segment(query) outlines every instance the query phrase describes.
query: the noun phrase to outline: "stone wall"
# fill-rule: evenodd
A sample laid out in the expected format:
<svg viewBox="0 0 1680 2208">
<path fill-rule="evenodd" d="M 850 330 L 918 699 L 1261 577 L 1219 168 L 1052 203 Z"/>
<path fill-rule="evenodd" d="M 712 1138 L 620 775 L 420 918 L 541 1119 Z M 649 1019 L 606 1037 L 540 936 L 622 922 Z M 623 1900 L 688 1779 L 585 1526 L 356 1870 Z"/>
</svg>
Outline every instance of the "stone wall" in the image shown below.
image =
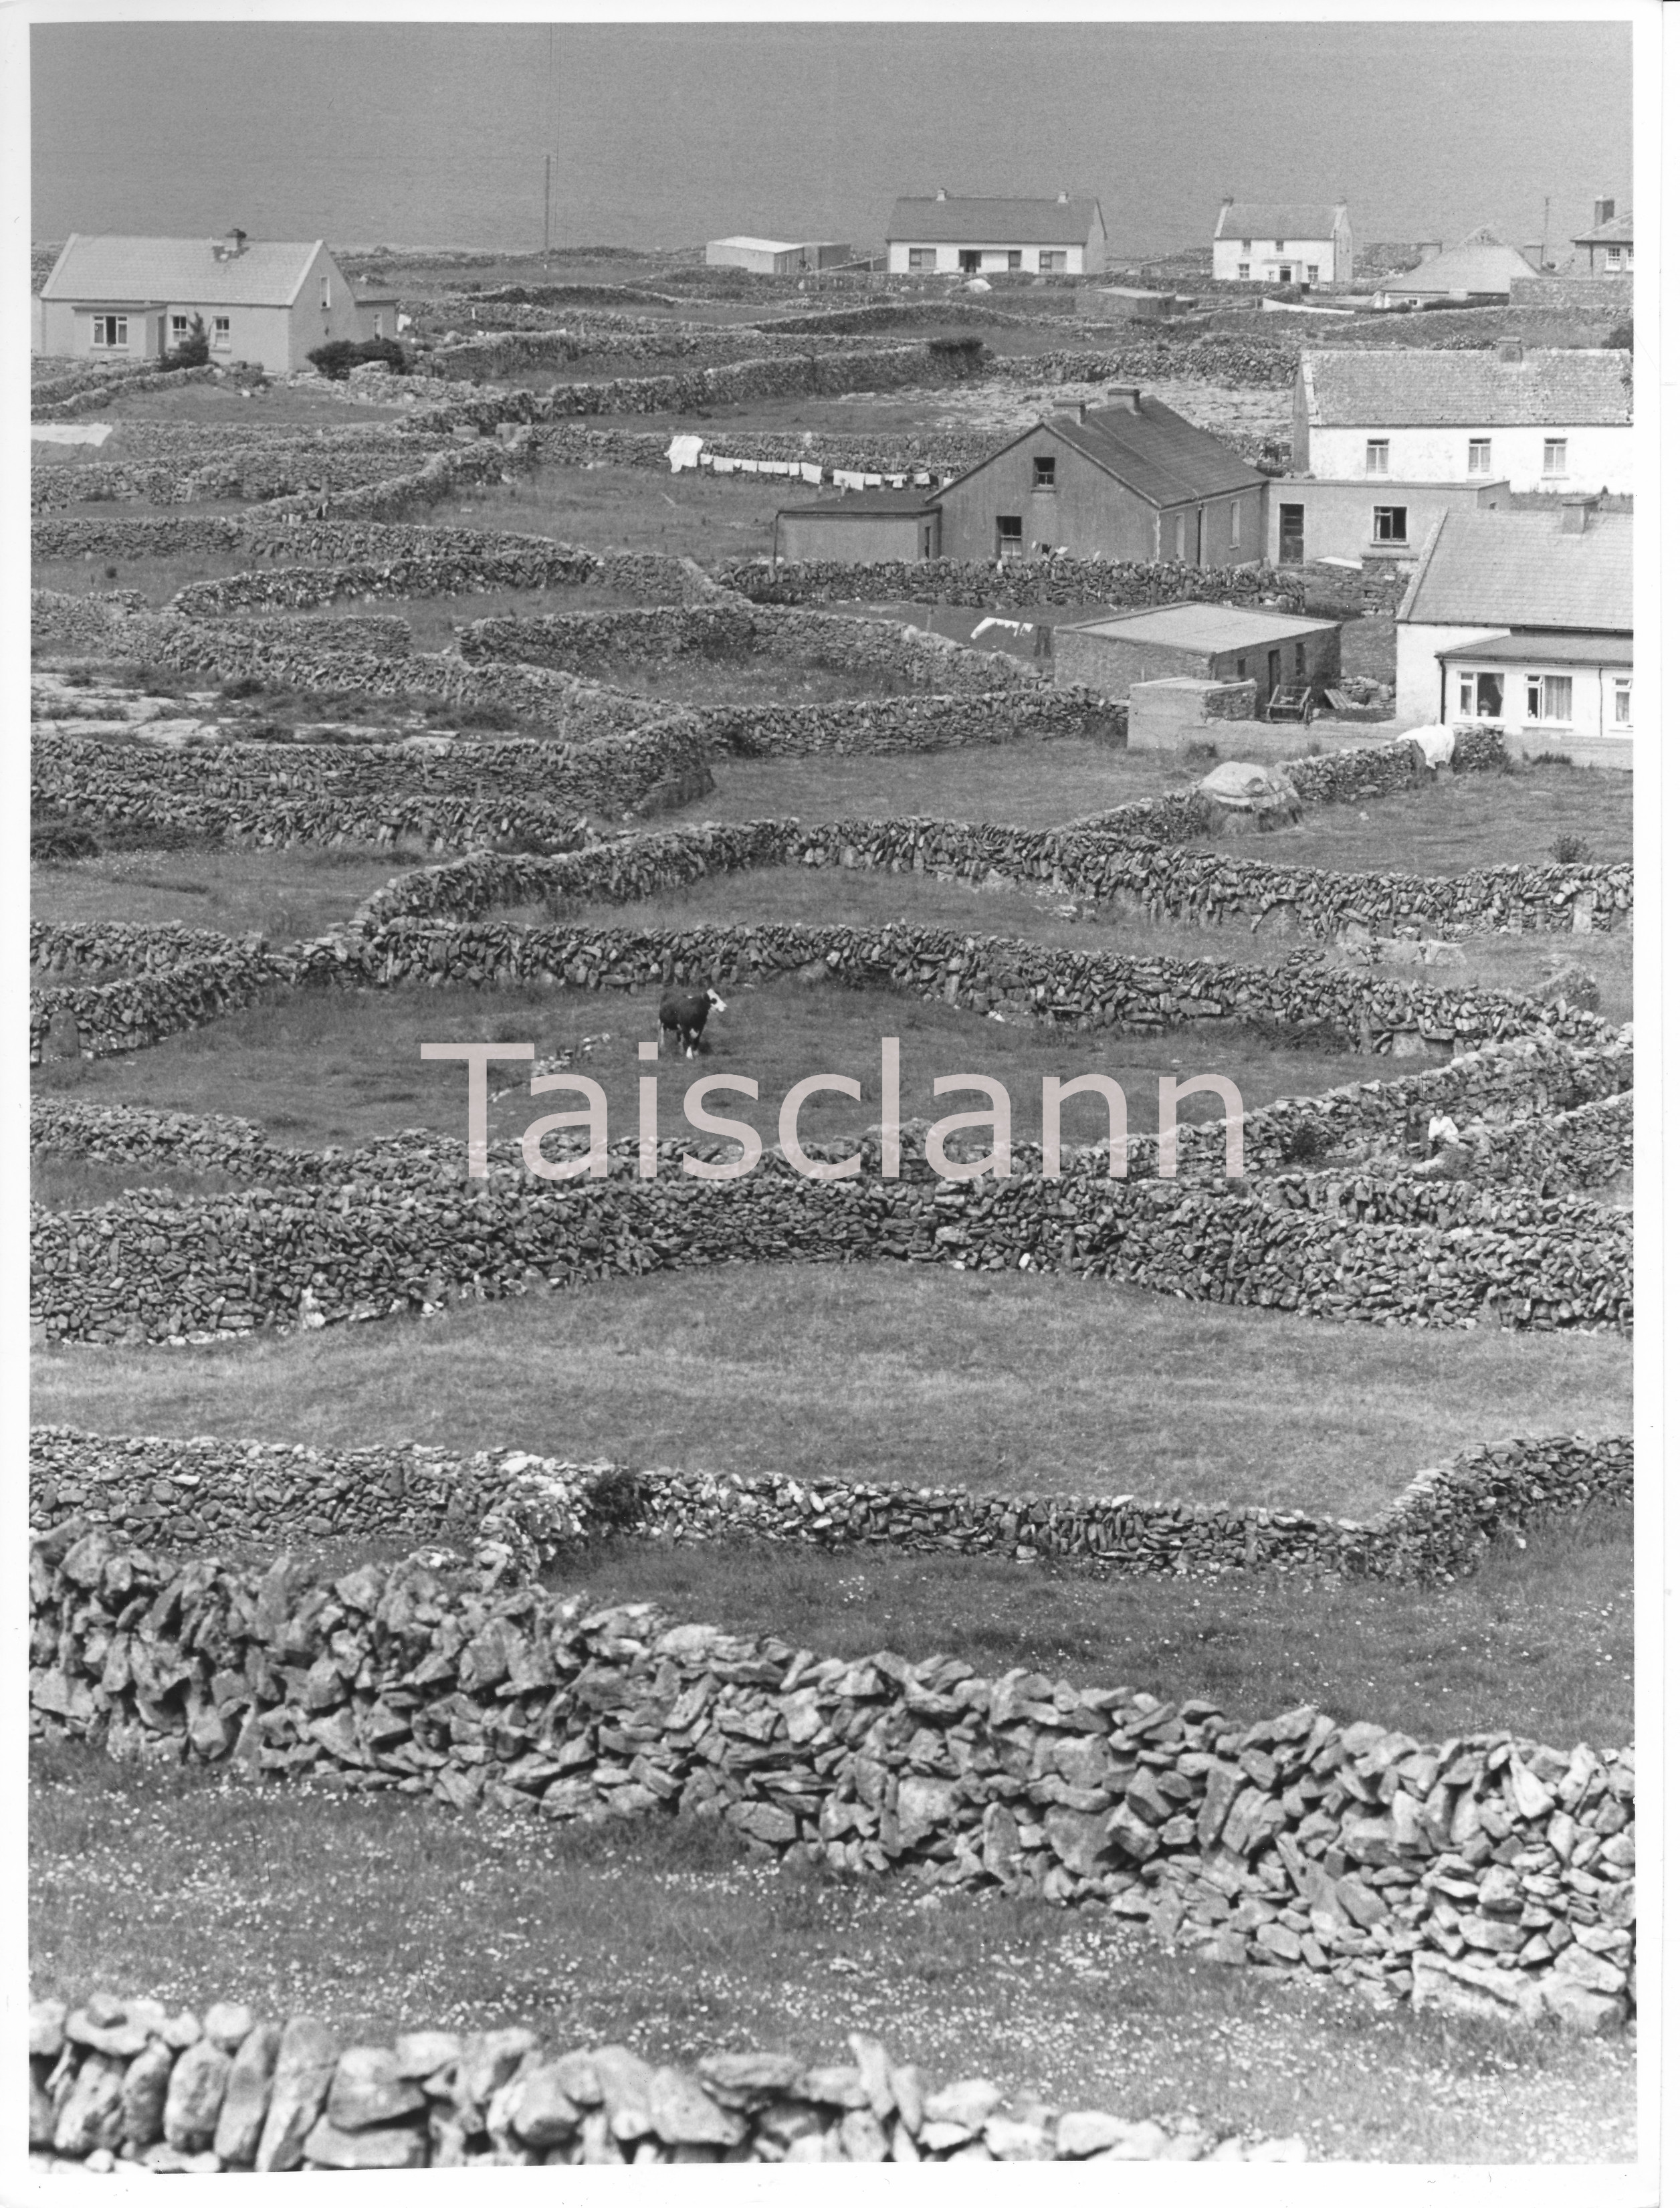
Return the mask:
<svg viewBox="0 0 1680 2208">
<path fill-rule="evenodd" d="M 789 605 L 832 601 L 1023 608 L 1056 604 L 1086 604 L 1118 609 L 1202 600 L 1246 605 L 1261 604 L 1297 615 L 1305 609 L 1305 585 L 1300 571 L 1253 566 L 1214 569 L 1173 561 L 1135 562 L 1071 557 L 1048 557 L 999 563 L 951 560 L 876 562 L 741 561 L 714 570 L 717 582 L 760 603 Z"/>
<path fill-rule="evenodd" d="M 1167 1704 L 1125 1688 L 1076 1689 L 1023 1670 L 981 1679 L 957 1659 L 847 1660 L 670 1621 L 647 1605 L 582 1615 L 582 1600 L 453 1579 L 412 1560 L 313 1585 L 284 1557 L 261 1576 L 203 1557 L 176 1570 L 105 1531 L 71 1519 L 32 1545 L 32 1713 L 41 1731 L 90 1739 L 115 1756 L 231 1765 L 267 1778 L 303 1774 L 560 1819 L 677 1813 L 720 1816 L 752 1842 L 855 1872 L 910 1871 L 933 1888 L 978 1888 L 1065 1904 L 1089 1899 L 1211 1957 L 1366 1982 L 1377 1998 L 1601 2030 L 1627 2016 L 1635 1999 L 1634 1760 L 1484 1732 L 1431 1746 L 1374 1724 L 1342 1724 L 1308 1706 L 1243 1727 L 1203 1701 Z"/>
<path fill-rule="evenodd" d="M 519 1570 L 534 1576 L 580 1541 L 608 1532 L 671 1542 L 750 1539 L 837 1550 L 884 1544 L 911 1552 L 982 1554 L 1078 1565 L 1102 1575 L 1214 1575 L 1246 1568 L 1435 1583 L 1474 1570 L 1491 1539 L 1589 1509 L 1631 1504 L 1633 1455 L 1629 1437 L 1516 1439 L 1471 1449 L 1419 1473 L 1369 1522 L 1259 1506 L 1199 1505 L 1126 1496 L 1011 1495 L 765 1472 L 723 1473 L 566 1461 L 503 1449 L 463 1457 L 413 1443 L 345 1451 L 215 1437 L 108 1437 L 41 1425 L 30 1437 L 30 1524 L 41 1530 L 74 1516 L 167 1551 L 199 1551 L 218 1540 L 261 1545 L 357 1537 L 452 1542 L 469 1553 L 490 1542 L 510 1550 Z"/>
<path fill-rule="evenodd" d="M 1305 2162 L 1303 2140 L 1219 2134 L 1193 2115 L 1131 2121 L 1100 2110 L 1061 2111 L 977 2078 L 939 2088 L 867 2035 L 849 2033 L 850 2062 L 810 2065 L 783 2053 L 725 2051 L 702 2055 L 693 2071 L 648 2062 L 623 2044 L 545 2052 L 536 2030 L 517 2024 L 482 2031 L 411 2030 L 387 2044 L 351 2044 L 307 2014 L 273 2022 L 232 2001 L 170 2014 L 160 2001 L 97 1993 L 72 2010 L 57 1999 L 32 2002 L 28 2019 L 30 2169 L 45 2173 L 358 2171 L 553 2166 L 907 2163 Z"/>
</svg>

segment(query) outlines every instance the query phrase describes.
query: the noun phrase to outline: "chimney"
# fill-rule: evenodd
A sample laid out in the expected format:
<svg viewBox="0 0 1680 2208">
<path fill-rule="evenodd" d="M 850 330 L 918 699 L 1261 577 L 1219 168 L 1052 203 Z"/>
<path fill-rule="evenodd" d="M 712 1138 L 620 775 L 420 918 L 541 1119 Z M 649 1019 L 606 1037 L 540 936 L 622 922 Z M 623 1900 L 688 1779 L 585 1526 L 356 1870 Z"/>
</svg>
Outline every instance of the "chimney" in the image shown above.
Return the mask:
<svg viewBox="0 0 1680 2208">
<path fill-rule="evenodd" d="M 1443 249 L 1440 241 L 1425 241 L 1418 245 L 1419 266 L 1440 256 Z"/>
<path fill-rule="evenodd" d="M 1136 385 L 1118 384 L 1108 386 L 1107 395 L 1112 405 L 1135 414 L 1142 413 L 1141 388 Z"/>
<path fill-rule="evenodd" d="M 1519 339 L 1505 339 L 1499 342 L 1497 348 L 1497 357 L 1501 364 L 1521 366 L 1524 364 L 1525 354 L 1523 342 Z"/>
<path fill-rule="evenodd" d="M 1583 498 L 1569 498 L 1562 502 L 1559 516 L 1559 525 L 1562 533 L 1578 535 L 1586 533 L 1590 518 L 1596 508 L 1596 500 L 1590 495 Z"/>
<path fill-rule="evenodd" d="M 1066 189 L 1059 190 L 1057 196 L 1057 204 L 1061 205 L 1068 204 L 1069 195 Z"/>
<path fill-rule="evenodd" d="M 1616 212 L 1616 201 L 1610 197 L 1599 197 L 1593 201 L 1593 227 L 1597 228 L 1613 219 Z"/>
<path fill-rule="evenodd" d="M 1081 423 L 1086 421 L 1089 411 L 1089 404 L 1085 399 L 1069 399 L 1052 400 L 1052 414 L 1067 414 L 1075 416 Z"/>
<path fill-rule="evenodd" d="M 945 188 L 941 187 L 937 189 L 934 195 L 936 202 L 944 202 L 947 198 L 947 193 Z"/>
</svg>

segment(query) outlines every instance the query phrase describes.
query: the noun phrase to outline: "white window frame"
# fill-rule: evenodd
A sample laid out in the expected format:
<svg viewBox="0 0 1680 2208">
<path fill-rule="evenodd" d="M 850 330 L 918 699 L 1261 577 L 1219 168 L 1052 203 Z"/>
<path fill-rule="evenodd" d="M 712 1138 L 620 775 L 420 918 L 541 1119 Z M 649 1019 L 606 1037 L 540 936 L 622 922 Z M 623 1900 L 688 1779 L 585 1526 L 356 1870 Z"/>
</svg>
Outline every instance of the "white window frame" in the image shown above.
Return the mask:
<svg viewBox="0 0 1680 2208">
<path fill-rule="evenodd" d="M 1365 448 L 1365 471 L 1368 476 L 1387 477 L 1389 473 L 1390 441 L 1386 438 L 1367 439 Z"/>
<path fill-rule="evenodd" d="M 1247 261 L 1239 261 L 1237 267 L 1237 275 L 1239 280 L 1247 280 L 1251 277 L 1251 263 Z"/>
<path fill-rule="evenodd" d="M 911 246 L 907 248 L 907 263 L 909 272 L 932 271 L 937 268 L 937 249 L 930 246 Z"/>
<path fill-rule="evenodd" d="M 1491 724 L 1503 722 L 1505 711 L 1505 670 L 1496 668 L 1461 667 L 1459 670 L 1459 719 L 1471 721 L 1483 720 Z M 1482 713 L 1478 699 L 1479 687 L 1484 680 L 1491 680 L 1500 685 L 1499 703 L 1491 713 Z"/>
<path fill-rule="evenodd" d="M 1186 560 L 1187 529 L 1187 514 L 1181 508 L 1176 515 L 1175 544 L 1175 559 L 1181 563 Z"/>
<path fill-rule="evenodd" d="M 190 325 L 189 317 L 184 314 L 172 314 L 170 318 L 171 342 L 176 345 L 184 342 L 189 334 Z"/>
<path fill-rule="evenodd" d="M 1067 273 L 1067 254 L 1065 249 L 1041 249 L 1038 258 L 1039 273 Z"/>
<path fill-rule="evenodd" d="M 90 344 L 94 349 L 107 351 L 129 349 L 129 319 L 126 314 L 103 313 L 93 315 Z"/>
<path fill-rule="evenodd" d="M 1572 674 L 1528 673 L 1525 678 L 1527 722 L 1532 725 L 1558 728 L 1574 728 Z M 1555 710 L 1561 695 L 1565 710 L 1561 713 Z"/>
<path fill-rule="evenodd" d="M 1611 711 L 1611 727 L 1617 730 L 1631 730 L 1633 724 L 1632 701 L 1632 680 L 1631 676 L 1613 678 Z"/>
<path fill-rule="evenodd" d="M 320 279 L 321 300 L 321 308 L 323 312 L 329 312 L 331 309 L 331 282 L 330 276 L 323 274 Z"/>
<path fill-rule="evenodd" d="M 373 315 L 373 334 L 375 340 L 383 337 L 383 319 L 382 311 L 375 310 Z"/>
<path fill-rule="evenodd" d="M 1319 264 L 1307 263 L 1305 267 L 1305 280 L 1311 283 L 1317 283 L 1319 277 Z"/>
<path fill-rule="evenodd" d="M 1606 248 L 1606 265 L 1609 269 L 1620 272 L 1623 261 L 1623 249 L 1617 245 Z"/>
<path fill-rule="evenodd" d="M 1468 442 L 1467 474 L 1473 477 L 1483 476 L 1491 477 L 1492 473 L 1492 441 L 1491 437 L 1472 437 Z"/>
<path fill-rule="evenodd" d="M 1560 478 L 1568 476 L 1568 439 L 1547 437 L 1543 441 L 1542 469 L 1543 478 Z"/>
<path fill-rule="evenodd" d="M 1242 501 L 1237 498 L 1232 501 L 1230 510 L 1230 549 L 1233 550 L 1239 549 L 1241 545 Z"/>
<path fill-rule="evenodd" d="M 1406 507 L 1385 507 L 1372 508 L 1371 539 L 1372 544 L 1405 545 L 1409 543 L 1408 531 L 1409 512 Z M 1390 527 L 1386 535 L 1379 525 L 1379 518 L 1386 514 L 1392 519 L 1399 517 L 1399 528 Z"/>
<path fill-rule="evenodd" d="M 211 339 L 212 351 L 231 351 L 231 315 L 216 315 L 213 317 Z"/>
</svg>

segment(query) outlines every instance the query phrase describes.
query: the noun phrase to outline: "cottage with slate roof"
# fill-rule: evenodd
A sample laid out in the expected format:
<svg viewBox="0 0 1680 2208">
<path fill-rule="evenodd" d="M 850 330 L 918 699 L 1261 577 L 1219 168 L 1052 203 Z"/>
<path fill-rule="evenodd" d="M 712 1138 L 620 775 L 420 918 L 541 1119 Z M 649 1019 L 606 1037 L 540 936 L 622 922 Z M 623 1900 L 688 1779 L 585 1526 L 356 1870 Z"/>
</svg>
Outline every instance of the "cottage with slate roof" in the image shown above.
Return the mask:
<svg viewBox="0 0 1680 2208">
<path fill-rule="evenodd" d="M 1467 304 L 1503 304 L 1510 303 L 1512 281 L 1527 281 L 1535 275 L 1537 265 L 1484 225 L 1445 252 L 1432 252 L 1412 269 L 1389 274 L 1374 291 L 1374 303 L 1380 308 L 1460 303 Z"/>
<path fill-rule="evenodd" d="M 1402 484 L 1508 483 L 1512 492 L 1632 493 L 1634 464 L 1630 351 L 1606 349 L 1533 350 L 1509 342 L 1490 351 L 1427 351 L 1409 347 L 1301 352 L 1295 386 L 1292 465 L 1295 475 L 1367 486 L 1376 505 L 1393 504 Z"/>
<path fill-rule="evenodd" d="M 1630 767 L 1634 726 L 1631 515 L 1602 511 L 1593 500 L 1572 500 L 1551 511 L 1455 511 L 1444 515 L 1425 547 L 1396 617 L 1396 711 L 1402 726 L 1484 722 L 1502 727 L 1512 750 L 1525 757 L 1563 753 L 1578 762 Z"/>
<path fill-rule="evenodd" d="M 309 351 L 331 340 L 395 336 L 395 302 L 387 295 L 359 301 L 322 242 L 254 241 L 237 228 L 219 240 L 71 235 L 39 294 L 39 351 L 48 356 L 146 363 L 185 342 L 195 316 L 202 318 L 213 362 L 254 363 L 273 374 L 303 369 Z"/>
<path fill-rule="evenodd" d="M 1056 553 L 1140 561 L 1174 560 L 1204 567 L 1256 562 L 1262 555 L 1266 478 L 1224 443 L 1132 386 L 1113 386 L 1106 405 L 1063 405 L 975 466 L 954 477 L 929 498 L 940 514 L 939 545 L 945 559 L 991 561 L 1048 556 Z"/>
<path fill-rule="evenodd" d="M 1352 283 L 1353 273 L 1353 243 L 1347 203 L 1237 202 L 1228 198 L 1222 202 L 1213 238 L 1213 274 L 1215 280 L 1292 285 L 1311 289 L 1327 285 Z"/>
<path fill-rule="evenodd" d="M 1053 199 L 955 197 L 941 189 L 931 197 L 898 199 L 894 207 L 887 231 L 887 266 L 889 273 L 944 273 L 975 276 L 1005 273 L 1080 275 L 1102 272 L 1106 266 L 1106 230 L 1098 201 L 1063 192 Z"/>
</svg>

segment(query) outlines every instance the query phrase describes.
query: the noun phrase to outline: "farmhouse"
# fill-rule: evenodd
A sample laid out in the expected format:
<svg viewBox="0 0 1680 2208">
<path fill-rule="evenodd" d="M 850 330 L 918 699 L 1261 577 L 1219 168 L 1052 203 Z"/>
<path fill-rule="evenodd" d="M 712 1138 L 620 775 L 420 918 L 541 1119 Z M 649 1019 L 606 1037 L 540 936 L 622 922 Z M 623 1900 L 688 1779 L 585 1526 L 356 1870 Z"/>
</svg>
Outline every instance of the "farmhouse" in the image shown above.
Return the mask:
<svg viewBox="0 0 1680 2208">
<path fill-rule="evenodd" d="M 1390 273 L 1375 291 L 1374 303 L 1377 307 L 1419 306 L 1451 300 L 1469 304 L 1509 303 L 1513 279 L 1522 280 L 1533 277 L 1535 267 L 1521 251 L 1500 240 L 1491 229 L 1483 225 L 1446 252 L 1432 251 L 1412 270 Z"/>
<path fill-rule="evenodd" d="M 1237 202 L 1227 197 L 1221 205 L 1212 242 L 1214 280 L 1299 285 L 1309 288 L 1329 283 L 1351 283 L 1353 273 L 1353 238 L 1347 203 Z"/>
<path fill-rule="evenodd" d="M 1592 227 L 1572 241 L 1577 255 L 1576 273 L 1595 277 L 1630 275 L 1633 269 L 1633 220 L 1631 208 L 1618 216 L 1613 198 L 1602 198 L 1595 201 Z"/>
<path fill-rule="evenodd" d="M 987 560 L 1068 555 L 1140 561 L 1174 560 L 1211 567 L 1253 562 L 1262 557 L 1266 477 L 1239 459 L 1227 446 L 1132 386 L 1113 386 L 1105 406 L 1063 405 L 933 495 L 941 515 L 940 548 L 946 559 Z"/>
<path fill-rule="evenodd" d="M 1508 342 L 1494 351 L 1306 350 L 1300 356 L 1294 390 L 1292 463 L 1294 474 L 1397 493 L 1401 485 L 1503 482 L 1515 492 L 1630 492 L 1633 489 L 1631 354 L 1611 349 L 1534 350 Z"/>
<path fill-rule="evenodd" d="M 1442 518 L 1421 555 L 1396 618 L 1397 712 L 1403 723 L 1479 721 L 1502 727 L 1512 748 L 1531 756 L 1568 747 L 1571 758 L 1630 767 L 1633 729 L 1631 516 L 1600 511 L 1594 500 L 1565 501 L 1557 511 L 1452 511 Z"/>
<path fill-rule="evenodd" d="M 839 498 L 780 510 L 776 516 L 773 557 L 795 561 L 857 562 L 928 560 L 940 556 L 940 514 L 927 489 L 884 488 L 846 495 Z"/>
<path fill-rule="evenodd" d="M 48 356 L 153 360 L 186 340 L 195 316 L 201 317 L 210 342 L 210 360 L 254 363 L 276 374 L 304 368 L 309 352 L 331 340 L 395 334 L 395 301 L 387 295 L 364 301 L 357 297 L 323 242 L 254 241 L 235 228 L 221 240 L 71 235 L 40 291 L 39 349 Z"/>
<path fill-rule="evenodd" d="M 1227 684 L 1253 681 L 1261 705 L 1281 685 L 1309 684 L 1317 693 L 1335 685 L 1341 672 L 1340 627 L 1334 621 L 1299 618 L 1268 609 L 1224 606 L 1197 601 L 1059 627 L 1054 632 L 1055 675 L 1058 681 L 1085 684 L 1113 697 L 1125 697 L 1132 684 L 1184 676 Z"/>
<path fill-rule="evenodd" d="M 761 275 L 786 276 L 835 267 L 853 259 L 851 245 L 836 242 L 788 242 L 750 236 L 735 236 L 708 242 L 705 249 L 706 266 L 733 267 Z"/>
<path fill-rule="evenodd" d="M 900 198 L 894 206 L 887 231 L 888 273 L 1086 274 L 1101 272 L 1106 265 L 1106 230 L 1098 201 L 1063 192 L 1053 199 L 953 197 L 942 189 L 931 197 Z"/>
</svg>

